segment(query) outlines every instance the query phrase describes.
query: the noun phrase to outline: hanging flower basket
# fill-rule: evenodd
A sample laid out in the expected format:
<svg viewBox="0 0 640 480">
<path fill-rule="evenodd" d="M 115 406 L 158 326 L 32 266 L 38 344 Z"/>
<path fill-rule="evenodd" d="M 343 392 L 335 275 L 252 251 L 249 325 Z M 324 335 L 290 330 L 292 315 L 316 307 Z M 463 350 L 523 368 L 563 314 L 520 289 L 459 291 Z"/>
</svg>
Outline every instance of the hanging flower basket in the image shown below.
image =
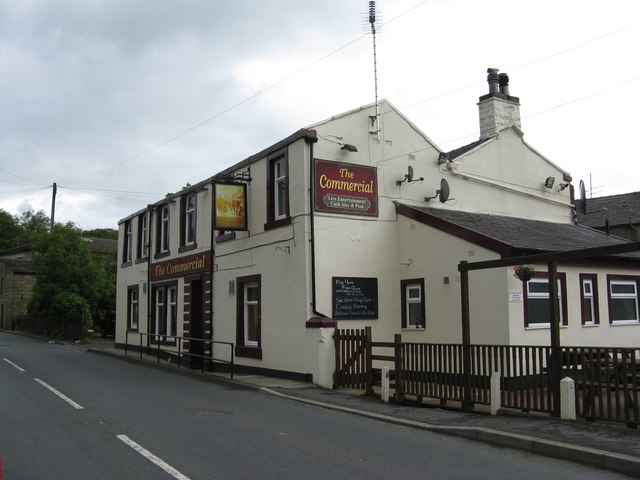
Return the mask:
<svg viewBox="0 0 640 480">
<path fill-rule="evenodd" d="M 522 265 L 514 266 L 513 271 L 514 269 L 514 276 L 520 280 L 526 282 L 530 280 L 534 277 L 535 272 L 535 268 L 532 264 Z"/>
</svg>

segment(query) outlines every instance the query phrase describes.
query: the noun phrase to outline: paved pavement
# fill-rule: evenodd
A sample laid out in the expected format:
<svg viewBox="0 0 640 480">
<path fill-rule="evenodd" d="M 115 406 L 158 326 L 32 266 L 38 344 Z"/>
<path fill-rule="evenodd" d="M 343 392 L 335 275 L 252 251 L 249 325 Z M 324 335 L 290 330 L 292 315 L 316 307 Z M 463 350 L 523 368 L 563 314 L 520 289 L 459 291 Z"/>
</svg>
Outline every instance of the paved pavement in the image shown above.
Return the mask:
<svg viewBox="0 0 640 480">
<path fill-rule="evenodd" d="M 477 413 L 467 413 L 437 408 L 387 404 L 378 399 L 362 395 L 361 392 L 323 389 L 307 383 L 255 375 L 235 375 L 233 381 L 226 376 L 179 368 L 174 364 L 158 363 L 151 357 L 140 358 L 138 354 L 130 354 L 125 358 L 123 350 L 107 346 L 75 346 L 99 353 L 117 356 L 129 361 L 140 362 L 159 368 L 168 368 L 177 372 L 239 387 L 259 390 L 288 399 L 313 404 L 321 407 L 339 410 L 388 422 L 445 434 L 460 436 L 473 440 L 603 468 L 640 478 L 640 430 L 628 429 L 625 425 L 563 420 L 542 415 L 504 412 L 496 416 Z"/>
</svg>

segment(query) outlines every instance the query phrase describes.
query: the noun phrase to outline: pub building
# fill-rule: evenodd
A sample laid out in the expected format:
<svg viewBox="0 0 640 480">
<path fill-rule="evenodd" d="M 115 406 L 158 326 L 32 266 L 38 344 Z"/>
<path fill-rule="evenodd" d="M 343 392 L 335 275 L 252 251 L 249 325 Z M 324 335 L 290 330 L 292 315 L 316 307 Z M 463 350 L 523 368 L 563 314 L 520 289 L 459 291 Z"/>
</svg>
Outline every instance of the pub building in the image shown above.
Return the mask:
<svg viewBox="0 0 640 480">
<path fill-rule="evenodd" d="M 522 254 L 559 251 L 616 244 L 624 241 L 576 224 L 570 174 L 525 143 L 520 124 L 519 99 L 494 86 L 498 71 L 489 70 L 489 94 L 479 97 L 480 139 L 445 153 L 387 100 L 367 105 L 306 127 L 211 177 L 137 211 L 119 222 L 119 254 L 116 346 L 133 348 L 162 346 L 163 351 L 181 352 L 184 364 L 199 369 L 201 355 L 227 359 L 232 351 L 236 370 L 300 379 L 331 387 L 334 361 L 333 328 L 372 328 L 373 340 L 388 341 L 400 333 L 404 342 L 461 343 L 460 275 L 457 268 L 460 261 L 494 260 Z M 639 343 L 638 294 L 640 271 L 637 255 L 627 254 L 606 262 L 578 261 L 558 265 L 563 344 L 622 346 Z M 534 278 L 526 283 L 514 277 L 512 268 L 498 268 L 471 275 L 470 304 L 473 314 L 472 343 L 545 345 L 549 343 L 548 280 L 543 264 Z"/>
</svg>

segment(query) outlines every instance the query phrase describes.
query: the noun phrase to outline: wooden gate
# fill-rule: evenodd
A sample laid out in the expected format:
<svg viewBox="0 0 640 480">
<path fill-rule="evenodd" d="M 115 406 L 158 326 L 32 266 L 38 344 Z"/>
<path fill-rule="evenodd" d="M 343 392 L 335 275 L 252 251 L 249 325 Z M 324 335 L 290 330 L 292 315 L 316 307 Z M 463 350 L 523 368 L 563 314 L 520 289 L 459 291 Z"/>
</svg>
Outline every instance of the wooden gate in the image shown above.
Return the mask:
<svg viewBox="0 0 640 480">
<path fill-rule="evenodd" d="M 334 333 L 335 353 L 335 363 L 336 367 L 334 375 L 334 388 L 349 388 L 367 390 L 367 373 L 371 373 L 371 329 L 368 327 L 364 329 L 336 329 Z"/>
</svg>

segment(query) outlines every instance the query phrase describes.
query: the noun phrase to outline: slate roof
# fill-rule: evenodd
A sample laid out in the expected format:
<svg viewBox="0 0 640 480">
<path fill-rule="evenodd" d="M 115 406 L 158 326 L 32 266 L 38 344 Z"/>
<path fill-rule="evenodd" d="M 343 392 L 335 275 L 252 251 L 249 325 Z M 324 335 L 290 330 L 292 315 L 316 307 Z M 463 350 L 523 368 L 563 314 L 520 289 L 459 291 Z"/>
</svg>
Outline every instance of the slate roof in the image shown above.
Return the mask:
<svg viewBox="0 0 640 480">
<path fill-rule="evenodd" d="M 446 160 L 451 161 L 458 157 L 459 157 L 468 152 L 472 150 L 482 144 L 490 140 L 490 138 L 485 138 L 487 139 L 482 139 L 475 141 L 471 143 L 448 152 L 444 152 L 440 154 L 442 158 Z"/>
<path fill-rule="evenodd" d="M 584 225 L 596 228 L 604 228 L 608 218 L 610 226 L 636 225 L 640 224 L 640 192 L 634 192 L 632 193 L 622 194 L 602 197 L 587 199 L 587 214 L 578 213 L 578 223 Z"/>
<path fill-rule="evenodd" d="M 531 254 L 564 251 L 629 243 L 625 239 L 608 235 L 586 226 L 569 223 L 558 223 L 489 214 L 449 210 L 424 206 L 416 206 L 402 205 L 400 212 L 427 224 L 500 252 L 504 255 L 515 254 Z M 626 259 L 640 262 L 640 251 L 621 255 Z M 410 214 L 412 209 L 417 215 Z"/>
</svg>

